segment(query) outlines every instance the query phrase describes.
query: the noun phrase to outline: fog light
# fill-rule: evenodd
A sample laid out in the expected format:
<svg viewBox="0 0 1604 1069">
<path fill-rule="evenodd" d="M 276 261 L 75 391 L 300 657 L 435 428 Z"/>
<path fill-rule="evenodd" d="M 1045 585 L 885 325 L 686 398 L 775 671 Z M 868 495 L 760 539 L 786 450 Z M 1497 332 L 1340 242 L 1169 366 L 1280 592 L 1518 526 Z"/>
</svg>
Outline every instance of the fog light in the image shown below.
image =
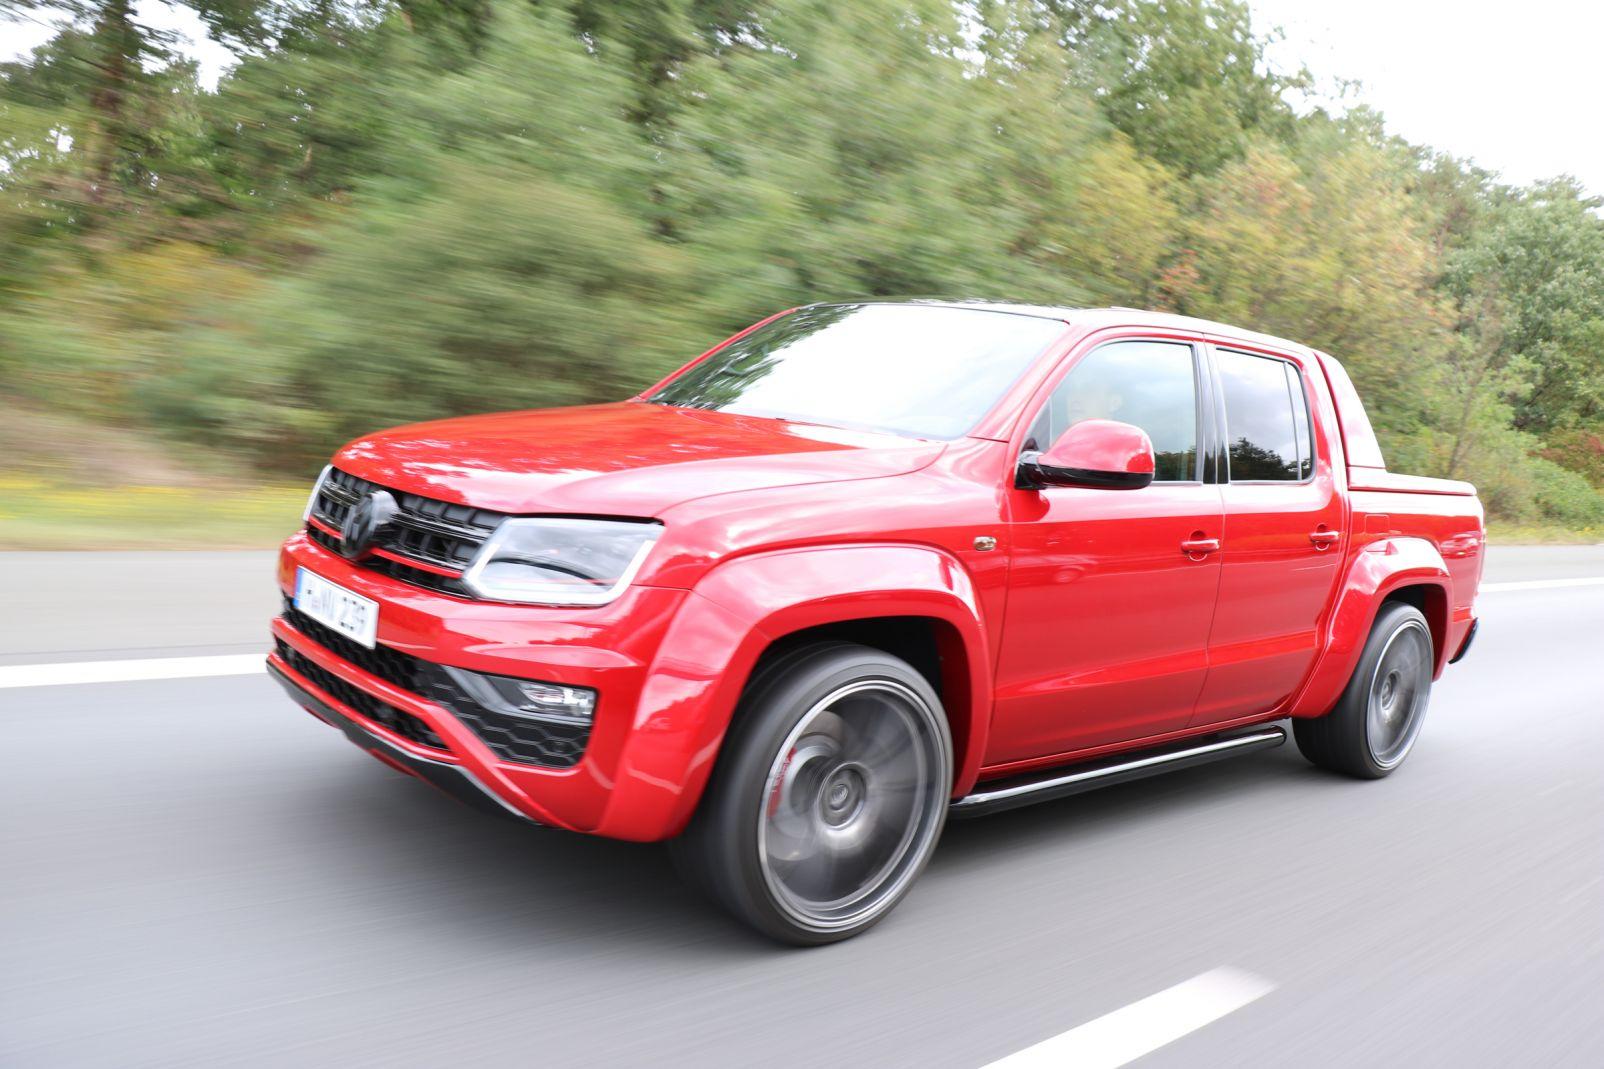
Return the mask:
<svg viewBox="0 0 1604 1069">
<path fill-rule="evenodd" d="M 442 665 L 457 684 L 474 700 L 484 707 L 504 714 L 546 721 L 576 724 L 589 724 L 592 720 L 598 693 L 588 688 L 484 674 Z"/>
<path fill-rule="evenodd" d="M 596 692 L 587 688 L 581 688 L 535 681 L 516 680 L 491 677 L 494 684 L 511 685 L 521 698 L 517 703 L 518 710 L 589 721 L 593 714 L 596 698 Z"/>
</svg>

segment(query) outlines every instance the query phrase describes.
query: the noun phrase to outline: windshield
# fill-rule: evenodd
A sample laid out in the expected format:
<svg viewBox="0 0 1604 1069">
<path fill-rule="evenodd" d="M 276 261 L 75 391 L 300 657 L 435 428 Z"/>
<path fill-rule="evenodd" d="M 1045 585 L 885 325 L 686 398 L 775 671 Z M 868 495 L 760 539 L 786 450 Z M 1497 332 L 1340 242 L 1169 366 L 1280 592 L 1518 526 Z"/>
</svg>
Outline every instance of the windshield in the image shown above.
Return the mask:
<svg viewBox="0 0 1604 1069">
<path fill-rule="evenodd" d="M 654 403 L 716 410 L 937 439 L 962 437 L 1066 327 L 1063 321 L 994 311 L 936 306 L 867 304 L 811 307 L 788 314 L 735 341 L 671 381 L 648 399 Z"/>
</svg>

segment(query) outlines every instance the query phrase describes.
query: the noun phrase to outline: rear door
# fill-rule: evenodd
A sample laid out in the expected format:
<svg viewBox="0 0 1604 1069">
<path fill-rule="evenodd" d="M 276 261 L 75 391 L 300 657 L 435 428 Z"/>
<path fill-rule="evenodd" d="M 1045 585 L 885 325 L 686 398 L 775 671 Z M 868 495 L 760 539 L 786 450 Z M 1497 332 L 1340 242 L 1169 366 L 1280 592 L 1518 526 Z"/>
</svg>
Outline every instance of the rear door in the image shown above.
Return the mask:
<svg viewBox="0 0 1604 1069">
<path fill-rule="evenodd" d="M 1157 478 L 1139 491 L 1056 486 L 1037 491 L 1006 487 L 1012 554 L 1004 633 L 997 665 L 996 704 L 985 763 L 992 768 L 1131 740 L 1186 728 L 1207 671 L 1206 650 L 1220 569 L 1218 552 L 1184 552 L 1182 543 L 1220 538 L 1221 504 L 1208 454 L 1212 408 L 1199 345 L 1182 339 L 1125 338 L 1091 346 L 1074 357 L 1068 372 L 1032 416 L 1014 451 L 1048 447 L 1069 425 L 1087 418 L 1109 418 L 1145 429 L 1156 447 Z"/>
<path fill-rule="evenodd" d="M 1220 588 L 1208 645 L 1209 668 L 1192 724 L 1222 723 L 1271 710 L 1289 697 L 1310 671 L 1319 649 L 1319 636 L 1343 555 L 1346 510 L 1335 479 L 1333 445 L 1311 415 L 1318 367 L 1295 354 L 1236 348 L 1222 342 L 1210 347 L 1225 460 Z"/>
</svg>

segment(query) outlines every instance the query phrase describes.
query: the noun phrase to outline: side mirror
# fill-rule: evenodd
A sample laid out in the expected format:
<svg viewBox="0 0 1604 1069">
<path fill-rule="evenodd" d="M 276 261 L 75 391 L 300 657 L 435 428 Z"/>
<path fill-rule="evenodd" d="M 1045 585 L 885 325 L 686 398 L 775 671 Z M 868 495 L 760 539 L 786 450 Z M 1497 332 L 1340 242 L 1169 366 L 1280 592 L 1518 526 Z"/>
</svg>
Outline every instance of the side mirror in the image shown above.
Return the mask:
<svg viewBox="0 0 1604 1069">
<path fill-rule="evenodd" d="M 1139 489 L 1149 485 L 1155 476 L 1155 455 L 1149 436 L 1137 426 L 1107 419 L 1086 419 L 1072 425 L 1044 452 L 1027 452 L 1021 457 L 1015 485 L 1023 489 L 1039 489 L 1050 486 L 1074 486 L 1120 490 Z"/>
</svg>

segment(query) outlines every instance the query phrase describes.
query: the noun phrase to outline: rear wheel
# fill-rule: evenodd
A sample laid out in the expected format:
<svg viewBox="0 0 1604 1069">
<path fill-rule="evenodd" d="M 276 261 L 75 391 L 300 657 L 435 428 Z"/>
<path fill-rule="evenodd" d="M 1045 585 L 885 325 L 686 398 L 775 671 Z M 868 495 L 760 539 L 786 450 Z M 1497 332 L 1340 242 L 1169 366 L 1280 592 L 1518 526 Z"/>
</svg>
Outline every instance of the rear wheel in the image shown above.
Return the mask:
<svg viewBox="0 0 1604 1069">
<path fill-rule="evenodd" d="M 1433 643 L 1424 615 L 1412 605 L 1394 602 L 1386 604 L 1378 615 L 1353 676 L 1335 708 L 1322 718 L 1293 720 L 1295 738 L 1301 752 L 1316 765 L 1359 778 L 1383 778 L 1400 765 L 1411 750 L 1421 730 L 1429 698 L 1435 661 Z"/>
<path fill-rule="evenodd" d="M 685 835 L 673 844 L 678 865 L 735 915 L 771 937 L 803 946 L 831 942 L 862 932 L 900 902 L 930 856 L 944 824 L 952 773 L 950 733 L 938 699 L 924 678 L 903 660 L 867 647 L 835 642 L 798 651 L 769 667 L 749 688 L 698 813 Z"/>
</svg>

